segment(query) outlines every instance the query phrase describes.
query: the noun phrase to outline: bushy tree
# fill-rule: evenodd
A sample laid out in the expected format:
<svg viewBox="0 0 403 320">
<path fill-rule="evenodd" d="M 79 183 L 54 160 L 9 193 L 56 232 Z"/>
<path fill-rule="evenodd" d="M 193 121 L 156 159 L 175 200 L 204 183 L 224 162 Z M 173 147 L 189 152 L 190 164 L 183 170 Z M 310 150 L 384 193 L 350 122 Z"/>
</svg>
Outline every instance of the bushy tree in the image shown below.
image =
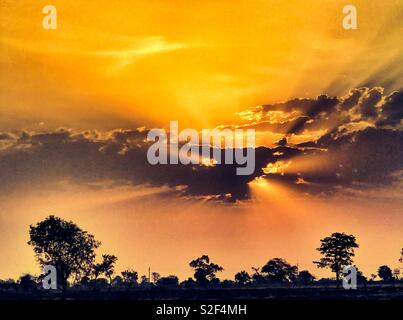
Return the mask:
<svg viewBox="0 0 403 320">
<path fill-rule="evenodd" d="M 302 283 L 307 284 L 313 282 L 315 280 L 315 276 L 314 276 L 307 270 L 303 270 L 301 271 L 300 271 L 297 277 L 297 280 Z"/>
<path fill-rule="evenodd" d="M 391 268 L 390 269 L 387 265 L 383 265 L 378 268 L 378 276 L 384 281 L 389 281 L 393 279 L 393 276 Z"/>
<path fill-rule="evenodd" d="M 243 270 L 235 274 L 234 278 L 236 283 L 241 285 L 245 285 L 251 282 L 251 277 L 248 272 L 247 272 Z"/>
<path fill-rule="evenodd" d="M 223 280 L 221 283 L 221 287 L 224 288 L 231 288 L 235 286 L 235 282 L 231 280 L 225 279 L 227 280 Z"/>
<path fill-rule="evenodd" d="M 254 272 L 252 276 L 252 281 L 256 284 L 262 284 L 266 283 L 266 279 L 264 275 L 263 276 L 261 272 L 259 267 L 252 267 L 252 269 Z"/>
<path fill-rule="evenodd" d="M 193 288 L 195 284 L 195 280 L 194 282 L 193 278 L 189 277 L 188 279 L 181 282 L 180 285 L 181 287 L 188 288 Z"/>
<path fill-rule="evenodd" d="M 336 274 L 337 286 L 339 288 L 340 279 L 340 275 L 344 267 L 352 264 L 353 260 L 351 258 L 355 256 L 354 249 L 359 247 L 354 236 L 336 232 L 330 236 L 320 240 L 322 245 L 316 249 L 324 256 L 318 261 L 313 261 L 320 268 L 329 268 Z"/>
<path fill-rule="evenodd" d="M 153 283 L 156 283 L 161 277 L 159 273 L 158 272 L 154 272 L 151 274 Z"/>
<path fill-rule="evenodd" d="M 33 276 L 29 274 L 25 274 L 20 277 L 18 282 L 20 286 L 24 291 L 35 290 L 36 288 L 36 278 Z"/>
<path fill-rule="evenodd" d="M 171 275 L 170 276 L 164 277 L 159 278 L 157 282 L 156 281 L 157 286 L 162 287 L 177 287 L 179 284 L 179 280 L 177 276 Z"/>
<path fill-rule="evenodd" d="M 81 278 L 79 282 L 79 286 L 83 288 L 88 288 L 90 285 L 90 280 L 91 280 L 89 276 L 85 276 Z"/>
<path fill-rule="evenodd" d="M 267 279 L 272 282 L 291 282 L 296 278 L 297 274 L 297 267 L 289 264 L 286 260 L 279 258 L 275 258 L 270 260 L 262 267 L 261 272 L 265 274 Z"/>
<path fill-rule="evenodd" d="M 5 280 L 0 280 L 0 289 L 9 290 L 16 290 L 18 286 L 14 279 L 7 279 Z"/>
<path fill-rule="evenodd" d="M 212 279 L 211 278 L 209 285 L 210 283 L 210 286 L 214 287 L 218 287 L 220 284 L 220 279 L 215 277 Z"/>
<path fill-rule="evenodd" d="M 79 278 L 90 270 L 93 265 L 95 257 L 95 249 L 99 247 L 100 242 L 96 241 L 94 236 L 81 229 L 71 221 L 67 221 L 52 215 L 35 225 L 30 225 L 30 240 L 28 244 L 33 246 L 36 257 L 38 261 L 41 265 L 52 265 L 56 267 L 58 273 L 58 277 L 61 283 L 63 296 L 65 296 L 67 286 L 67 282 L 70 277 Z"/>
<path fill-rule="evenodd" d="M 124 285 L 128 288 L 131 288 L 137 285 L 138 275 L 139 274 L 135 271 L 131 269 L 127 269 L 121 272 L 121 273 L 123 280 Z"/>
<path fill-rule="evenodd" d="M 220 266 L 211 262 L 210 263 L 210 259 L 207 255 L 203 255 L 203 256 L 196 259 L 190 262 L 190 267 L 194 269 L 195 273 L 194 272 L 194 276 L 198 284 L 202 286 L 208 285 L 212 280 L 216 278 L 216 273 L 225 270 Z"/>
<path fill-rule="evenodd" d="M 112 280 L 112 287 L 117 288 L 122 288 L 124 283 L 123 280 L 123 279 L 120 275 L 116 275 Z"/>
<path fill-rule="evenodd" d="M 149 287 L 150 285 L 149 279 L 146 275 L 142 275 L 140 278 L 140 286 L 143 287 Z"/>
</svg>

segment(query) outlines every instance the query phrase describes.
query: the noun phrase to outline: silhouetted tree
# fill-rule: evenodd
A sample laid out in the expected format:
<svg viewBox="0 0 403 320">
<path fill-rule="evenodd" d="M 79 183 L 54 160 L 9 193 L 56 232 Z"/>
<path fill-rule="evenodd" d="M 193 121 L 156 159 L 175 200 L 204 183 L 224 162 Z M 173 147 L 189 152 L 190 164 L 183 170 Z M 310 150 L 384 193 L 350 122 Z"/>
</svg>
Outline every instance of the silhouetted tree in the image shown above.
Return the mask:
<svg viewBox="0 0 403 320">
<path fill-rule="evenodd" d="M 159 273 L 158 272 L 154 272 L 151 274 L 153 283 L 156 283 L 161 277 Z"/>
<path fill-rule="evenodd" d="M 235 274 L 234 278 L 237 284 L 244 285 L 250 282 L 251 281 L 251 277 L 248 272 L 247 272 L 243 270 Z"/>
<path fill-rule="evenodd" d="M 92 281 L 93 283 L 93 288 L 94 292 L 96 290 L 96 286 L 97 282 L 99 276 L 102 275 L 103 271 L 103 267 L 102 263 L 98 263 L 93 265 L 93 268 L 91 273 L 93 277 Z"/>
<path fill-rule="evenodd" d="M 378 276 L 384 281 L 389 281 L 393 279 L 393 276 L 392 271 L 387 265 L 383 265 L 378 268 Z"/>
<path fill-rule="evenodd" d="M 24 274 L 26 275 L 21 276 L 18 282 L 19 282 L 19 284 L 24 291 L 35 290 L 36 288 L 36 281 L 35 277 L 29 274 Z"/>
<path fill-rule="evenodd" d="M 88 288 L 90 285 L 90 278 L 87 276 L 85 276 L 80 279 L 79 284 L 81 287 Z"/>
<path fill-rule="evenodd" d="M 279 258 L 275 258 L 268 261 L 261 269 L 262 273 L 265 273 L 268 280 L 274 282 L 288 282 L 292 281 L 296 278 L 297 274 L 297 267 L 291 265 L 283 259 Z"/>
<path fill-rule="evenodd" d="M 142 275 L 140 279 L 140 286 L 143 287 L 150 287 L 150 284 L 149 279 L 146 275 Z"/>
<path fill-rule="evenodd" d="M 34 226 L 30 225 L 30 240 L 28 244 L 33 246 L 36 257 L 38 261 L 41 265 L 52 265 L 56 267 L 62 287 L 62 295 L 65 296 L 66 292 L 68 279 L 73 276 L 77 278 L 81 275 L 87 273 L 91 268 L 95 258 L 95 254 L 94 250 L 99 247 L 100 242 L 96 241 L 93 235 L 89 234 L 81 229 L 71 221 L 67 221 L 55 216 L 51 215 L 44 220 L 38 223 Z"/>
<path fill-rule="evenodd" d="M 259 267 L 252 267 L 252 269 L 254 272 L 252 276 L 252 279 L 255 284 L 262 284 L 266 283 L 266 278 L 261 274 L 260 269 Z"/>
<path fill-rule="evenodd" d="M 177 276 L 171 275 L 170 276 L 164 277 L 162 277 L 156 282 L 157 286 L 164 287 L 175 287 L 179 285 L 179 280 Z"/>
<path fill-rule="evenodd" d="M 188 279 L 181 282 L 180 285 L 181 286 L 185 288 L 192 288 L 194 287 L 195 281 L 194 282 L 193 278 L 189 277 Z"/>
<path fill-rule="evenodd" d="M 395 268 L 393 271 L 394 279 L 399 280 L 400 273 L 400 269 L 399 268 Z"/>
<path fill-rule="evenodd" d="M 106 254 L 102 255 L 102 262 L 94 266 L 94 272 L 97 272 L 98 276 L 103 273 L 109 280 L 109 291 L 111 290 L 112 286 L 112 277 L 114 273 L 114 266 L 118 258 L 113 255 Z"/>
<path fill-rule="evenodd" d="M 9 290 L 16 290 L 16 289 L 18 286 L 14 279 L 8 279 L 4 280 L 0 280 L 0 289 Z"/>
<path fill-rule="evenodd" d="M 112 287 L 116 288 L 120 288 L 122 287 L 124 283 L 122 277 L 118 275 L 116 275 L 112 280 Z"/>
<path fill-rule="evenodd" d="M 212 279 L 211 278 L 209 285 L 213 287 L 218 287 L 220 284 L 220 279 L 215 277 Z"/>
<path fill-rule="evenodd" d="M 138 275 L 139 274 L 135 271 L 131 269 L 128 269 L 123 271 L 122 270 L 121 274 L 123 278 L 123 282 L 124 284 L 127 288 L 131 288 L 137 285 Z"/>
<path fill-rule="evenodd" d="M 358 269 L 358 267 L 354 265 L 355 268 L 357 272 L 357 284 L 363 285 L 366 290 L 367 287 L 367 279 L 364 275 L 363 272 Z"/>
<path fill-rule="evenodd" d="M 353 261 L 352 258 L 355 254 L 354 249 L 359 247 L 354 236 L 336 232 L 329 237 L 320 240 L 322 245 L 317 249 L 324 257 L 319 260 L 321 261 L 313 261 L 320 268 L 329 268 L 336 274 L 337 286 L 338 288 L 340 284 L 340 274 L 343 268 L 344 267 L 352 264 Z"/>
<path fill-rule="evenodd" d="M 307 284 L 313 282 L 315 280 L 315 276 L 314 276 L 307 270 L 303 270 L 301 271 L 300 271 L 297 277 L 297 280 L 302 283 Z"/>
<path fill-rule="evenodd" d="M 190 262 L 189 266 L 195 270 L 194 276 L 199 286 L 205 286 L 209 284 L 212 280 L 216 278 L 216 273 L 224 270 L 222 267 L 216 264 L 212 263 L 207 255 L 203 255 L 203 256 L 196 259 Z"/>
<path fill-rule="evenodd" d="M 235 286 L 235 282 L 231 280 L 225 279 L 227 280 L 223 280 L 221 283 L 221 287 L 226 288 L 231 288 Z"/>
<path fill-rule="evenodd" d="M 103 290 L 108 289 L 109 291 L 109 281 L 105 278 L 102 277 L 95 280 L 96 285 L 96 289 L 97 288 L 102 291 Z"/>
</svg>

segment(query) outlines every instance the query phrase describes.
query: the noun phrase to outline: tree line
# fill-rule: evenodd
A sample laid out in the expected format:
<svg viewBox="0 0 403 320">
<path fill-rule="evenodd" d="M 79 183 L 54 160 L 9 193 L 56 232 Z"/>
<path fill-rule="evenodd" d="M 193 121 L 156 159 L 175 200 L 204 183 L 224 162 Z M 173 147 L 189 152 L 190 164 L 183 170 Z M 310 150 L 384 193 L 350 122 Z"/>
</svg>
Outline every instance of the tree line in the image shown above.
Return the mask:
<svg viewBox="0 0 403 320">
<path fill-rule="evenodd" d="M 270 260 L 262 267 L 252 267 L 252 273 L 242 270 L 235 274 L 233 280 L 227 280 L 219 281 L 218 274 L 223 271 L 223 267 L 211 261 L 208 255 L 203 255 L 191 261 L 188 266 L 195 272 L 193 276 L 181 282 L 175 274 L 163 277 L 155 271 L 148 277 L 144 275 L 140 277 L 136 271 L 130 268 L 123 271 L 118 275 L 115 271 L 115 266 L 118 259 L 114 254 L 103 254 L 101 260 L 97 262 L 95 250 L 102 244 L 94 236 L 78 227 L 75 223 L 51 215 L 35 225 L 31 225 L 29 231 L 30 239 L 28 244 L 32 246 L 37 260 L 40 265 L 53 265 L 57 271 L 57 282 L 64 297 L 69 287 L 95 291 L 106 288 L 110 292 L 112 288 L 127 289 L 150 287 L 181 287 L 185 288 L 234 287 L 290 283 L 308 285 L 317 282 L 328 282 L 335 281 L 338 288 L 341 281 L 343 267 L 353 265 L 355 250 L 359 247 L 354 236 L 343 233 L 336 232 L 320 240 L 320 245 L 317 249 L 321 255 L 320 261 L 313 261 L 318 268 L 329 268 L 335 275 L 335 280 L 327 279 L 316 280 L 315 276 L 308 270 L 298 270 L 298 267 L 281 258 L 274 258 Z M 27 290 L 36 288 L 45 275 L 37 277 L 25 274 L 16 282 L 12 280 L 0 281 L 0 288 L 7 289 L 19 287 Z M 399 280 L 400 270 L 396 269 L 392 270 L 389 266 L 383 265 L 378 268 L 377 274 L 371 274 L 370 281 L 378 277 L 384 281 L 392 281 Z M 365 283 L 367 279 L 357 268 L 357 281 Z M 403 263 L 403 249 L 402 247 L 400 262 Z"/>
</svg>

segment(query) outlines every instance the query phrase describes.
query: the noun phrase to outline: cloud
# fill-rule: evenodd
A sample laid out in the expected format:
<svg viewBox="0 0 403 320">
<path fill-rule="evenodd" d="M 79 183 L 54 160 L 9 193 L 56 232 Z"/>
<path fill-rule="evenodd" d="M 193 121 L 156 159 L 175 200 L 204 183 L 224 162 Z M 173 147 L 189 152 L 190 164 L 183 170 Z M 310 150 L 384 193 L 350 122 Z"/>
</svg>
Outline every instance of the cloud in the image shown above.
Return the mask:
<svg viewBox="0 0 403 320">
<path fill-rule="evenodd" d="M 352 88 L 345 96 L 336 97 L 332 97 L 325 95 L 320 95 L 316 98 L 294 98 L 284 102 L 265 105 L 257 108 L 252 108 L 239 114 L 244 116 L 244 120 L 252 120 L 248 123 L 241 126 L 244 127 L 250 127 L 259 130 L 265 130 L 288 135 L 297 135 L 311 131 L 325 129 L 329 131 L 341 126 L 351 125 L 360 122 L 366 122 L 368 126 L 382 127 L 387 126 L 399 127 L 403 118 L 403 92 L 397 91 L 385 95 L 384 88 L 380 87 L 366 88 L 368 87 Z M 273 113 L 280 113 L 282 117 L 273 117 Z"/>
<path fill-rule="evenodd" d="M 147 160 L 147 153 L 149 142 L 145 142 L 147 131 L 142 129 L 134 130 L 117 130 L 105 133 L 89 132 L 75 132 L 71 130 L 62 129 L 54 132 L 38 133 L 21 132 L 11 143 L 12 144 L 0 151 L 0 177 L 1 181 L 0 190 L 4 192 L 10 188 L 33 184 L 38 184 L 45 187 L 53 182 L 64 180 L 70 180 L 79 183 L 92 184 L 100 181 L 111 180 L 119 184 L 125 184 L 159 186 L 168 186 L 181 195 L 226 197 L 233 201 L 248 197 L 248 183 L 261 174 L 261 170 L 272 157 L 272 151 L 266 147 L 255 150 L 258 158 L 256 162 L 257 168 L 255 174 L 248 176 L 236 176 L 236 165 L 218 165 L 213 167 L 200 165 L 150 165 Z"/>
<path fill-rule="evenodd" d="M 365 90 L 363 94 L 362 93 L 361 101 L 359 105 L 359 112 L 363 118 L 376 118 L 378 115 L 378 110 L 377 106 L 380 101 L 381 101 L 383 97 L 383 93 L 384 89 L 380 87 L 376 87 L 369 90 Z"/>
<path fill-rule="evenodd" d="M 104 50 L 89 52 L 89 54 L 99 57 L 116 59 L 120 67 L 124 67 L 129 65 L 135 62 L 139 59 L 152 55 L 170 52 L 188 48 L 195 46 L 177 42 L 171 42 L 167 41 L 164 37 L 160 36 L 155 36 L 153 37 L 149 37 L 135 41 L 135 44 L 129 47 L 119 49 L 109 50 Z"/>
<path fill-rule="evenodd" d="M 258 177 L 278 181 L 290 187 L 312 193 L 331 193 L 341 187 L 364 188 L 391 186 L 402 181 L 403 164 L 402 97 L 401 91 L 386 95 L 381 87 L 352 89 L 345 97 L 330 97 L 324 94 L 313 99 L 295 99 L 277 104 L 266 105 L 248 112 L 260 112 L 258 117 L 248 114 L 249 121 L 239 127 L 252 127 L 264 134 L 269 130 L 285 135 L 273 147 L 261 146 L 256 148 L 255 172 L 249 176 L 236 176 L 236 165 L 149 165 L 146 155 L 150 142 L 146 141 L 147 129 L 115 130 L 107 132 L 89 131 L 77 132 L 73 130 L 61 129 L 49 132 L 0 132 L 0 192 L 6 192 L 13 188 L 32 185 L 45 188 L 57 181 L 70 180 L 76 183 L 92 185 L 108 181 L 118 184 L 144 185 L 170 188 L 172 192 L 182 196 L 201 197 L 226 201 L 233 201 L 250 198 L 249 183 Z M 304 132 L 313 130 L 323 126 L 329 128 L 317 139 L 293 144 L 290 139 Z M 288 164 L 283 168 L 282 163 Z"/>
<path fill-rule="evenodd" d="M 344 111 L 346 110 L 350 110 L 353 107 L 357 105 L 366 88 L 353 88 L 355 89 L 351 89 L 349 93 L 344 97 L 342 99 L 340 105 L 340 109 Z"/>
<path fill-rule="evenodd" d="M 307 148 L 304 152 L 292 157 L 290 165 L 285 169 L 283 174 L 274 173 L 265 178 L 285 182 L 290 185 L 294 184 L 294 188 L 307 192 L 316 194 L 321 193 L 331 193 L 346 187 L 361 189 L 379 188 L 391 186 L 402 182 L 402 176 L 399 172 L 403 171 L 403 131 L 387 129 L 365 128 L 364 130 L 349 132 L 336 130 L 325 135 L 315 142 L 305 143 L 298 146 L 300 148 Z"/>
<path fill-rule="evenodd" d="M 104 56 L 117 58 L 122 59 L 134 58 L 148 55 L 178 50 L 178 49 L 182 49 L 188 47 L 182 43 L 170 43 L 159 37 L 154 38 L 146 39 L 143 44 L 137 47 L 133 48 L 129 48 L 118 50 L 102 51 L 98 51 L 93 53 L 100 56 Z"/>
<path fill-rule="evenodd" d="M 316 194 L 321 193 L 333 193 L 345 187 L 358 189 L 379 188 L 401 184 L 403 180 L 402 170 L 403 166 L 403 133 L 402 129 L 403 107 L 403 94 L 399 91 L 386 94 L 381 86 L 372 88 L 363 87 L 351 89 L 345 96 L 335 97 L 321 95 L 314 99 L 306 98 L 296 98 L 283 102 L 250 109 L 243 113 L 251 120 L 250 124 L 243 124 L 242 127 L 252 127 L 257 130 L 262 129 L 284 134 L 284 138 L 274 143 L 283 146 L 288 146 L 297 152 L 289 158 L 292 162 L 279 173 L 266 170 L 270 174 L 264 175 L 266 179 L 279 181 L 302 191 Z M 306 136 L 318 129 L 326 129 L 320 138 L 293 144 L 297 137 Z M 280 119 L 273 121 L 270 112 L 283 112 L 289 115 L 282 115 L 286 120 Z M 268 168 L 276 167 L 276 164 L 269 164 Z"/>
<path fill-rule="evenodd" d="M 397 125 L 402 124 L 403 114 L 403 91 L 396 91 L 391 94 L 385 98 L 385 102 L 382 107 L 381 111 L 380 116 L 377 122 L 377 125 L 382 126 L 389 125 L 393 126 Z"/>
<path fill-rule="evenodd" d="M 368 185 L 389 185 L 401 178 L 392 174 L 402 169 L 403 132 L 395 130 L 368 128 L 364 130 L 352 133 L 334 132 L 324 136 L 316 142 L 288 148 L 283 140 L 276 148 L 260 147 L 256 149 L 256 172 L 250 176 L 236 176 L 234 165 L 218 165 L 213 167 L 198 165 L 164 165 L 150 166 L 146 159 L 147 143 L 143 142 L 147 131 L 133 130 L 119 130 L 102 134 L 96 133 L 77 133 L 67 130 L 44 133 L 32 133 L 22 132 L 13 142 L 12 146 L 2 150 L 0 158 L 0 174 L 1 180 L 0 191 L 4 192 L 13 187 L 32 184 L 41 185 L 44 189 L 53 182 L 68 180 L 81 184 L 93 185 L 103 181 L 113 181 L 117 184 L 128 185 L 169 186 L 173 192 L 185 196 L 202 197 L 232 201 L 250 197 L 248 184 L 257 177 L 277 180 L 289 186 L 311 191 L 320 186 L 320 192 L 333 190 L 344 185 L 352 186 L 356 183 L 364 183 Z M 276 167 L 283 162 L 289 165 L 281 172 L 266 169 L 269 167 Z M 310 163 L 309 169 L 298 167 L 300 163 Z M 314 166 L 321 162 L 327 163 L 324 168 Z"/>
<path fill-rule="evenodd" d="M 258 129 L 262 127 L 275 132 L 289 134 L 301 134 L 308 127 L 313 127 L 313 123 L 316 123 L 319 119 L 323 120 L 325 116 L 333 112 L 340 102 L 338 97 L 330 97 L 326 95 L 319 95 L 316 99 L 306 98 L 297 98 L 279 103 L 264 105 L 260 108 L 251 108 L 249 113 L 243 113 L 252 119 L 260 119 L 253 123 L 252 127 Z M 284 119 L 273 119 L 272 112 L 281 112 Z M 253 117 L 253 113 L 258 113 L 260 117 Z"/>
</svg>

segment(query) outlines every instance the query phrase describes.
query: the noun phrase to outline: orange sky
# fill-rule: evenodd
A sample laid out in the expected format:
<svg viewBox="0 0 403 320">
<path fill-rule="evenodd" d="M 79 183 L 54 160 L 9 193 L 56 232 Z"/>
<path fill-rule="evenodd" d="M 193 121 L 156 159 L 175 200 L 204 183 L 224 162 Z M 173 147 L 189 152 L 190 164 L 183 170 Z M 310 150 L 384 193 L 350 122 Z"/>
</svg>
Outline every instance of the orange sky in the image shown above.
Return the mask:
<svg viewBox="0 0 403 320">
<path fill-rule="evenodd" d="M 387 67 L 379 81 L 389 82 L 389 90 L 401 88 L 403 83 L 395 77 L 401 72 L 403 2 L 391 0 L 377 1 L 353 0 L 358 10 L 359 30 L 346 32 L 341 25 L 344 0 L 202 1 L 173 0 L 169 1 L 52 0 L 58 11 L 58 29 L 50 31 L 42 29 L 42 8 L 48 1 L 22 1 L 0 0 L 0 130 L 49 130 L 62 127 L 84 130 L 167 126 L 169 120 L 180 120 L 180 127 L 209 128 L 237 121 L 237 113 L 249 107 L 299 97 L 314 97 L 323 93 L 343 95 L 352 87 L 360 85 Z M 189 261 L 205 253 L 226 269 L 221 277 L 232 278 L 237 271 L 263 265 L 269 258 L 282 257 L 321 276 L 330 276 L 329 272 L 316 269 L 311 260 L 319 258 L 315 250 L 321 238 L 337 231 L 355 234 L 360 245 L 356 262 L 368 277 L 381 263 L 397 267 L 403 233 L 402 200 L 378 194 L 362 199 L 343 198 L 321 199 L 295 194 L 282 186 L 251 184 L 253 199 L 233 206 L 197 200 L 157 197 L 164 190 L 135 187 L 116 187 L 95 191 L 67 183 L 49 192 L 39 191 L 37 185 L 16 190 L 0 197 L 0 278 L 16 277 L 25 272 L 39 273 L 31 249 L 28 245 L 28 226 L 51 214 L 71 219 L 102 241 L 101 251 L 118 255 L 118 271 L 130 266 L 144 274 L 149 266 L 163 275 L 176 274 L 182 278 L 190 276 Z M 269 137 L 270 143 L 282 136 Z"/>
<path fill-rule="evenodd" d="M 314 96 L 322 93 L 341 94 L 364 81 L 380 68 L 393 62 L 401 53 L 401 23 L 402 5 L 394 1 L 354 1 L 358 11 L 359 30 L 345 31 L 341 25 L 345 1 L 292 0 L 288 1 L 205 1 L 201 3 L 181 0 L 175 1 L 121 1 L 117 4 L 107 0 L 51 1 L 58 11 L 58 29 L 49 31 L 42 28 L 42 9 L 47 1 L 18 1 L 2 0 L 0 4 L 0 87 L 1 107 L 0 128 L 45 128 L 64 126 L 83 129 L 129 127 L 136 125 L 165 125 L 171 119 L 180 120 L 184 126 L 208 127 L 232 121 L 236 112 L 248 107 L 299 96 Z M 396 60 L 396 68 L 389 68 L 391 77 L 401 64 Z"/>
<path fill-rule="evenodd" d="M 252 185 L 254 199 L 235 206 L 205 202 L 192 199 L 179 201 L 171 197 L 161 199 L 157 196 L 161 189 L 146 189 L 123 187 L 101 190 L 92 190 L 67 184 L 62 184 L 52 192 L 22 190 L 11 197 L 2 197 L 0 203 L 1 215 L 0 220 L 2 240 L 0 244 L 0 278 L 16 277 L 25 272 L 39 273 L 32 250 L 27 244 L 29 225 L 39 221 L 52 213 L 67 219 L 71 219 L 103 241 L 98 253 L 110 253 L 118 255 L 117 272 L 130 267 L 145 275 L 149 266 L 163 275 L 176 274 L 182 279 L 192 275 L 188 263 L 196 257 L 206 254 L 225 268 L 220 278 L 232 278 L 234 274 L 242 269 L 251 272 L 251 267 L 261 266 L 271 258 L 282 257 L 304 269 L 308 269 L 317 276 L 333 276 L 329 271 L 316 268 L 312 261 L 320 258 L 315 249 L 320 245 L 320 239 L 336 231 L 341 231 L 354 234 L 360 246 L 355 261 L 367 277 L 383 264 L 398 268 L 402 234 L 401 226 L 403 222 L 401 212 L 402 201 L 390 200 L 381 202 L 375 199 L 364 202 L 350 198 L 319 199 L 295 194 L 281 186 L 269 185 Z"/>
</svg>

